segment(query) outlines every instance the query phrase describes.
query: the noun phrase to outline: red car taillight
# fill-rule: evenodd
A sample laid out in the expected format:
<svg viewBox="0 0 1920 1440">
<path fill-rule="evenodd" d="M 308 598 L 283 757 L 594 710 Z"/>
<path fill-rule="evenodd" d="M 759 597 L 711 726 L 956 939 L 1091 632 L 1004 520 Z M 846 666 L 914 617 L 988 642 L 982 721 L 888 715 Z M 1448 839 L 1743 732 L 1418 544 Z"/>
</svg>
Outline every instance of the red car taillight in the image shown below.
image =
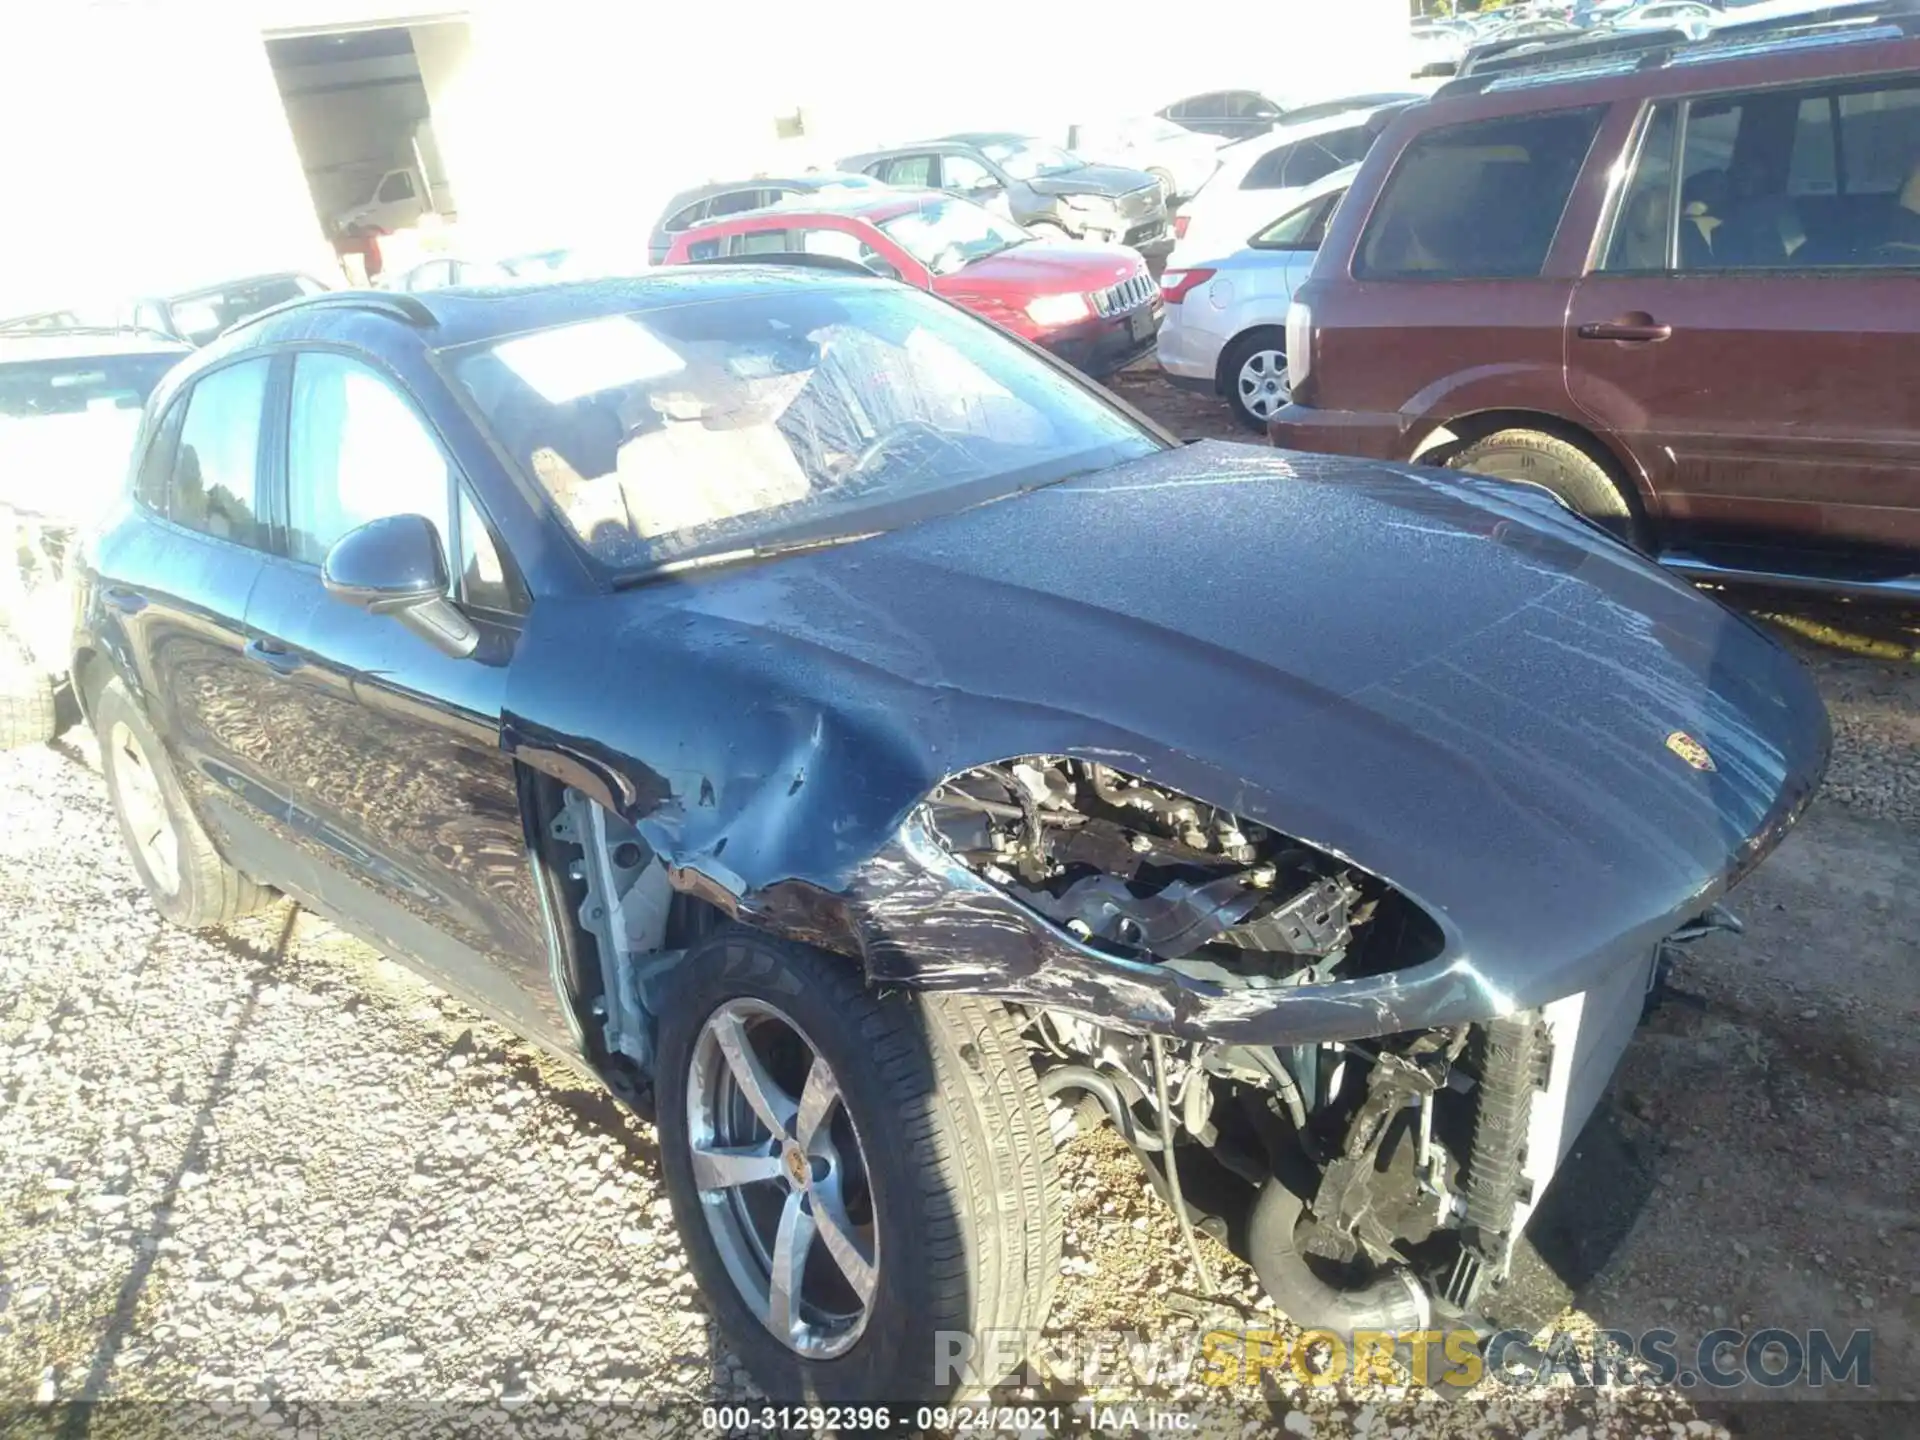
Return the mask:
<svg viewBox="0 0 1920 1440">
<path fill-rule="evenodd" d="M 1187 270 L 1168 270 L 1161 275 L 1160 284 L 1163 299 L 1168 305 L 1180 303 L 1191 290 L 1211 279 L 1218 272 L 1210 268 L 1196 268 Z"/>
<path fill-rule="evenodd" d="M 1176 239 L 1184 239 L 1188 231 L 1191 216 L 1183 213 L 1175 216 L 1173 226 Z"/>
</svg>

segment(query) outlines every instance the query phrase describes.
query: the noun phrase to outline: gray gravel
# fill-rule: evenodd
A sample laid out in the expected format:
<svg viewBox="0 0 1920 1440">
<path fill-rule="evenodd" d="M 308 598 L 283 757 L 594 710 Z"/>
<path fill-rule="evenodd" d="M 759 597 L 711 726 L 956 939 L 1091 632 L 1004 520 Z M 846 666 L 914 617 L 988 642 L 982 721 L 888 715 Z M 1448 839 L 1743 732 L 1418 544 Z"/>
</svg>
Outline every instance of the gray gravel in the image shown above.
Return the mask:
<svg viewBox="0 0 1920 1440">
<path fill-rule="evenodd" d="M 493 1413 L 538 1416 L 547 1400 L 654 1402 L 662 1429 L 695 1428 L 693 1401 L 753 1397 L 696 1296 L 661 1193 L 650 1129 L 623 1116 L 590 1084 L 326 924 L 284 906 L 216 937 L 181 934 L 157 919 L 120 851 L 88 741 L 0 755 L 0 1206 L 0 1404 L 102 1397 L 207 1402 L 258 1411 L 380 1398 L 494 1405 Z M 1215 1249 L 1230 1304 L 1205 1304 L 1170 1219 L 1114 1140 L 1076 1139 L 1064 1156 L 1074 1209 L 1055 1332 L 1144 1333 L 1176 1353 L 1212 1325 L 1284 1329 L 1242 1265 Z M 1487 1434 L 1488 1412 L 1381 1387 L 1307 1389 L 1287 1380 L 1266 1393 L 1302 1413 L 1290 1434 Z M 1716 1427 L 1668 1432 L 1691 1412 L 1675 1397 L 1581 1397 L 1500 1397 L 1512 1434 L 1564 1434 L 1579 1418 L 1618 1422 L 1599 1434 L 1724 1434 Z M 1177 1374 L 1160 1373 L 1162 1400 L 1197 1415 L 1208 1433 L 1241 1433 L 1245 1404 Z M 1113 1369 L 1036 1392 L 1053 1400 L 1139 1398 L 1142 1385 Z"/>
</svg>

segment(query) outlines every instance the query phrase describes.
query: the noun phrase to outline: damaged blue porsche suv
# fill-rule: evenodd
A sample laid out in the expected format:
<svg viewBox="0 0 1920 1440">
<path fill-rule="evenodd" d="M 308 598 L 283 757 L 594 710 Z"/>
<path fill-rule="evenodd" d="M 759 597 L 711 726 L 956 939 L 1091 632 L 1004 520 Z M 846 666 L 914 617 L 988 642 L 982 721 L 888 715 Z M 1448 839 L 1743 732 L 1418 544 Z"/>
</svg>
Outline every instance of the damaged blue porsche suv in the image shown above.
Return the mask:
<svg viewBox="0 0 1920 1440">
<path fill-rule="evenodd" d="M 1733 922 L 1721 902 L 1793 824 L 1824 771 L 1828 720 L 1808 677 L 1764 634 L 1530 488 L 1448 472 L 1174 439 L 1059 363 L 923 292 L 837 267 L 738 264 L 587 285 L 313 296 L 248 320 L 174 370 L 148 402 L 124 502 L 85 548 L 72 671 L 130 854 L 160 913 L 181 926 L 220 926 L 284 893 L 589 1069 L 658 1127 L 663 1172 L 692 1267 L 733 1347 L 771 1395 L 855 1404 L 942 1398 L 998 1381 L 994 1368 L 952 1364 L 952 1332 L 1041 1331 L 1059 1271 L 1063 1221 L 1054 1147 L 1073 1126 L 1114 1125 L 1201 1255 L 1207 1235 L 1241 1244 L 1280 1309 L 1304 1324 L 1410 1331 L 1483 1317 L 1530 1217 L 1614 1070 L 1673 945 Z"/>
</svg>

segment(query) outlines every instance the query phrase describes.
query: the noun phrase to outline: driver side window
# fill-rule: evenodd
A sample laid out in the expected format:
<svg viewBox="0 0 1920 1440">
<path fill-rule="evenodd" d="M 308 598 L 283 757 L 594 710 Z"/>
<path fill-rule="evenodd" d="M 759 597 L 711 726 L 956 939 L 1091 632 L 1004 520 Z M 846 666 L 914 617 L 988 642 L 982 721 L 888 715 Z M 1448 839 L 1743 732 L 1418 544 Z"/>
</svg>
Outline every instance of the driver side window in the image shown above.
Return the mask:
<svg viewBox="0 0 1920 1440">
<path fill-rule="evenodd" d="M 413 407 L 385 378 L 359 362 L 332 353 L 306 352 L 296 357 L 289 422 L 287 469 L 287 546 L 291 558 L 317 566 L 330 549 L 344 534 L 372 520 L 398 514 L 421 513 L 433 523 L 444 545 L 449 534 L 450 467 L 439 445 Z"/>
<path fill-rule="evenodd" d="M 999 189 L 999 183 L 993 174 L 981 163 L 966 155 L 950 154 L 942 158 L 943 189 L 965 193 L 976 193 Z"/>
</svg>

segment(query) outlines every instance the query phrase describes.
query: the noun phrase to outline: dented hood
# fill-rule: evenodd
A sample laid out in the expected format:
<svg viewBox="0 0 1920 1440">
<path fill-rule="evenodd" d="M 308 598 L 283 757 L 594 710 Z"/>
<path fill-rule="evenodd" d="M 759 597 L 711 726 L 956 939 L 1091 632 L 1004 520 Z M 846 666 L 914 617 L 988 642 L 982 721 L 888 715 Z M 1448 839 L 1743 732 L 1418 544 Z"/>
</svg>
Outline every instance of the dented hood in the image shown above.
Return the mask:
<svg viewBox="0 0 1920 1440">
<path fill-rule="evenodd" d="M 598 775 L 666 857 L 743 896 L 789 879 L 839 892 L 941 775 L 1020 753 L 1074 753 L 1111 762 L 1349 857 L 1422 902 L 1488 986 L 1530 996 L 1626 937 L 1650 945 L 1768 849 L 1819 778 L 1828 742 L 1824 709 L 1803 670 L 1759 629 L 1632 554 L 1533 490 L 1446 473 L 1205 442 L 842 547 L 587 600 L 536 605 L 509 684 L 508 746 Z"/>
</svg>

